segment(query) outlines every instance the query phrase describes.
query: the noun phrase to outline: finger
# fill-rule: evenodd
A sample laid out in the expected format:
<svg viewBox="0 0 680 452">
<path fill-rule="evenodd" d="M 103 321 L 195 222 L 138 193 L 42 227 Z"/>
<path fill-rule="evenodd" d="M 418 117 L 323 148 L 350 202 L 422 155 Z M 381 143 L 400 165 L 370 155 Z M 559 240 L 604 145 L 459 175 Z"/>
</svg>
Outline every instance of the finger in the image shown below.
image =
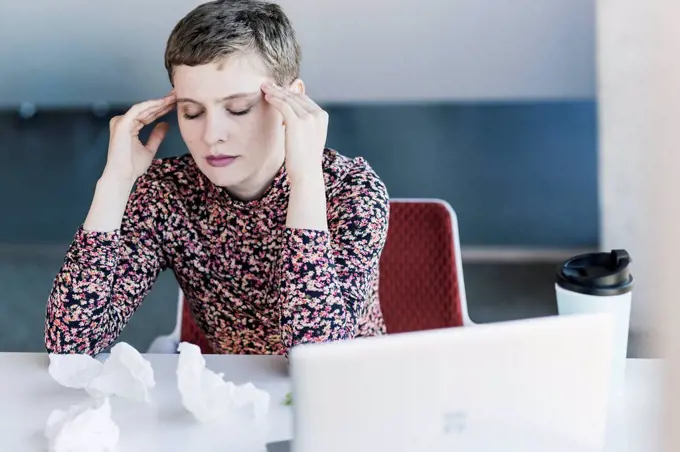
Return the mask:
<svg viewBox="0 0 680 452">
<path fill-rule="evenodd" d="M 302 104 L 297 93 L 294 93 L 289 90 L 283 88 L 270 82 L 265 84 L 265 92 L 286 102 L 290 104 L 291 108 L 295 111 L 298 117 L 303 117 L 307 115 L 308 111 Z"/>
<path fill-rule="evenodd" d="M 152 114 L 159 112 L 161 110 L 157 107 L 153 107 L 142 112 L 139 114 L 143 117 L 133 119 L 131 124 L 122 122 L 126 120 L 125 116 L 121 119 L 119 124 L 123 127 L 127 127 L 129 131 L 135 135 L 139 134 L 139 133 L 143 127 L 153 122 L 152 118 Z"/>
<path fill-rule="evenodd" d="M 123 117 L 120 122 L 123 123 L 132 124 L 132 122 L 136 120 L 142 115 L 156 108 L 160 109 L 169 104 L 174 102 L 174 96 L 165 96 L 165 97 L 158 99 L 142 102 L 133 106 L 127 111 Z"/>
<path fill-rule="evenodd" d="M 264 92 L 282 96 L 289 101 L 310 113 L 318 113 L 323 111 L 323 109 L 304 93 L 298 93 L 283 88 L 270 81 L 268 81 L 263 83 L 262 87 Z"/>
<path fill-rule="evenodd" d="M 307 116 L 308 113 L 299 103 L 293 96 L 281 91 L 278 91 L 267 94 L 272 98 L 274 98 L 286 104 L 287 104 L 297 118 L 303 117 Z"/>
<path fill-rule="evenodd" d="M 314 112 L 304 99 L 301 94 L 288 92 L 285 95 L 287 100 L 293 107 L 300 117 L 304 117 L 308 116 Z"/>
<path fill-rule="evenodd" d="M 122 115 L 118 115 L 120 116 L 115 116 L 111 118 L 109 124 L 111 129 L 114 129 L 115 127 L 121 119 L 122 117 Z"/>
<path fill-rule="evenodd" d="M 151 121 L 154 121 L 159 118 L 170 112 L 175 108 L 175 103 L 168 105 L 153 115 L 153 120 Z"/>
<path fill-rule="evenodd" d="M 121 118 L 120 122 L 125 122 L 130 123 L 149 110 L 155 108 L 159 108 L 164 105 L 165 99 L 157 99 L 143 102 L 132 106 Z"/>
<path fill-rule="evenodd" d="M 158 109 L 156 108 L 151 108 L 141 115 L 143 116 L 135 120 L 131 128 L 132 134 L 139 134 L 139 133 L 143 127 L 152 123 L 169 112 L 174 109 L 174 103 Z"/>
<path fill-rule="evenodd" d="M 169 129 L 168 123 L 158 123 L 153 129 L 146 144 L 146 148 L 150 151 L 155 154 L 166 135 Z"/>
<path fill-rule="evenodd" d="M 301 105 L 310 113 L 315 114 L 323 112 L 324 110 L 309 97 L 305 94 L 300 94 L 299 96 Z"/>
<path fill-rule="evenodd" d="M 174 103 L 162 106 L 159 108 L 151 108 L 142 113 L 136 121 L 135 125 L 141 127 L 150 124 L 159 118 L 170 112 L 170 111 L 174 109 L 175 105 Z"/>
<path fill-rule="evenodd" d="M 284 118 L 284 121 L 288 123 L 295 120 L 299 118 L 297 114 L 290 104 L 286 102 L 283 98 L 276 96 L 270 92 L 265 95 L 265 100 L 268 102 L 281 113 Z"/>
<path fill-rule="evenodd" d="M 137 116 L 137 120 L 145 124 L 149 124 L 154 121 L 159 117 L 165 114 L 171 110 L 176 105 L 176 99 L 173 95 L 172 97 L 166 97 L 163 103 L 159 106 L 154 106 L 147 109 L 142 112 Z"/>
</svg>

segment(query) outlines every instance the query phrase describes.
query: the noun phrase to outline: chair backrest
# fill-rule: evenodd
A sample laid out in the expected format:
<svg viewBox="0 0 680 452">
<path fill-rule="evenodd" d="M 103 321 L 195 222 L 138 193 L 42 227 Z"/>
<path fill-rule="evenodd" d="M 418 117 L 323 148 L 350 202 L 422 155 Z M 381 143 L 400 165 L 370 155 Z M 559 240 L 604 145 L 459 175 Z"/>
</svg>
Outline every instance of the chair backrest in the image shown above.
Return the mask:
<svg viewBox="0 0 680 452">
<path fill-rule="evenodd" d="M 182 295 L 182 314 L 180 330 L 180 341 L 193 343 L 193 344 L 198 345 L 201 350 L 202 354 L 212 354 L 214 352 L 210 343 L 203 332 L 197 324 L 191 312 L 189 304 L 184 302 L 184 298 Z"/>
<path fill-rule="evenodd" d="M 468 316 L 462 268 L 457 218 L 451 206 L 444 201 L 433 199 L 395 199 L 390 201 L 390 220 L 387 239 L 379 264 L 379 297 L 387 328 L 389 333 L 406 332 L 457 326 L 471 323 Z M 182 315 L 179 340 L 191 342 L 200 346 L 204 354 L 212 353 L 212 348 L 193 318 L 187 303 L 181 303 Z"/>
<path fill-rule="evenodd" d="M 387 239 L 380 261 L 380 276 L 379 289 L 380 301 L 387 328 L 390 333 L 407 332 L 459 326 L 469 323 L 463 278 L 458 231 L 457 217 L 448 203 L 441 200 L 418 199 L 414 200 L 391 200 L 390 211 L 390 220 Z"/>
</svg>

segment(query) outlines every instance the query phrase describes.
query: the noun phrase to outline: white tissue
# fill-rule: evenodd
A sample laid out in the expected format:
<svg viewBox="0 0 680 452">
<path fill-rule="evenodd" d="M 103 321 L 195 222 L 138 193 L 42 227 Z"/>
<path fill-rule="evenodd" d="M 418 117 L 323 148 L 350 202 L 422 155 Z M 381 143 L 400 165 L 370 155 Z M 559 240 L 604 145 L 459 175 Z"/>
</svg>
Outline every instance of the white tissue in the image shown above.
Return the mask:
<svg viewBox="0 0 680 452">
<path fill-rule="evenodd" d="M 98 397 L 108 395 L 113 395 L 134 400 L 150 402 L 149 390 L 155 386 L 154 374 L 150 363 L 133 347 L 126 343 L 122 342 L 114 346 L 108 359 L 103 363 L 87 355 L 81 354 L 50 355 L 49 374 L 59 383 L 67 387 L 86 390 L 91 396 Z"/>
<path fill-rule="evenodd" d="M 222 374 L 216 374 L 205 367 L 205 361 L 198 346 L 183 341 L 178 348 L 180 353 L 177 368 L 178 388 L 181 395 L 182 402 L 186 409 L 193 414 L 196 419 L 203 423 L 232 416 L 236 410 L 251 406 L 254 418 L 263 418 L 269 410 L 270 396 L 267 392 L 257 389 L 251 382 L 238 386 L 230 382 L 225 382 Z"/>
<path fill-rule="evenodd" d="M 86 391 L 93 396 L 106 395 L 115 395 L 125 398 L 140 401 L 150 402 L 150 389 L 156 385 L 152 366 L 135 348 L 126 343 L 122 342 L 114 346 L 108 359 L 103 364 L 102 372 L 92 380 Z"/>
<path fill-rule="evenodd" d="M 60 384 L 66 387 L 78 389 L 83 389 L 88 387 L 94 379 L 101 373 L 103 366 L 101 362 L 87 355 L 75 354 L 59 355 L 61 354 L 50 354 L 49 359 L 50 359 L 49 374 Z"/>
<path fill-rule="evenodd" d="M 68 411 L 53 410 L 49 416 L 45 430 L 45 435 L 49 443 L 49 452 L 112 452 L 119 441 L 119 429 L 111 418 L 111 408 L 108 397 L 99 399 L 91 399 L 84 404 L 72 406 Z"/>
</svg>

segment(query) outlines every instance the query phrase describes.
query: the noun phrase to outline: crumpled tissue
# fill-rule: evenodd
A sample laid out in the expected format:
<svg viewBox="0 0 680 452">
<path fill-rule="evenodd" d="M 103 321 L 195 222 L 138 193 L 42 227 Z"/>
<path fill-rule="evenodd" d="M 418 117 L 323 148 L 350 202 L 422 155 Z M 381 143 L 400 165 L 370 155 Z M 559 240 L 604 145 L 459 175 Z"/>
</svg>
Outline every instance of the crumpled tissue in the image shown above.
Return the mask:
<svg viewBox="0 0 680 452">
<path fill-rule="evenodd" d="M 49 452 L 110 452 L 114 450 L 119 440 L 120 433 L 118 427 L 111 418 L 111 407 L 108 397 L 90 399 L 85 403 L 73 406 L 67 411 L 53 410 L 49 416 L 45 430 L 45 435 L 49 443 Z"/>
<path fill-rule="evenodd" d="M 150 402 L 150 391 L 155 385 L 154 373 L 151 364 L 133 347 L 126 343 L 122 342 L 114 346 L 108 359 L 104 362 L 102 371 L 91 383 L 86 389 L 92 396 L 105 395 L 113 395 L 139 401 Z"/>
<path fill-rule="evenodd" d="M 107 360 L 103 363 L 87 355 L 79 354 L 50 354 L 50 360 L 49 373 L 57 382 L 67 387 L 86 390 L 93 397 L 112 395 L 139 401 L 150 402 L 150 389 L 156 385 L 152 366 L 136 349 L 127 343 L 121 342 L 113 347 Z"/>
<path fill-rule="evenodd" d="M 70 354 L 66 355 L 54 354 L 49 354 L 50 365 L 48 370 L 53 379 L 63 386 L 76 389 L 84 389 L 88 387 L 97 376 L 101 374 L 104 364 L 88 355 L 80 354 Z"/>
<path fill-rule="evenodd" d="M 180 353 L 177 368 L 178 387 L 183 405 L 198 420 L 205 423 L 232 416 L 234 412 L 244 408 L 250 408 L 253 416 L 257 419 L 263 418 L 268 412 L 270 401 L 270 395 L 266 392 L 258 389 L 251 383 L 236 385 L 232 382 L 224 382 L 222 373 L 216 374 L 205 367 L 206 362 L 198 346 L 183 341 L 178 347 Z"/>
</svg>

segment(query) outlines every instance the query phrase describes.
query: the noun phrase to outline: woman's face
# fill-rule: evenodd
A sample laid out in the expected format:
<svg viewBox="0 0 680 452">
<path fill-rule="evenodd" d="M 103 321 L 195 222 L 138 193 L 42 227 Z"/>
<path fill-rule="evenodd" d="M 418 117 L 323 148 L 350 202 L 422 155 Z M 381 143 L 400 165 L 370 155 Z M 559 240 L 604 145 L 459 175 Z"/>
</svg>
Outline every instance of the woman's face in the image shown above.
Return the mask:
<svg viewBox="0 0 680 452">
<path fill-rule="evenodd" d="M 263 82 L 273 79 L 257 54 L 235 54 L 221 62 L 192 67 L 180 65 L 174 69 L 174 83 L 180 132 L 199 169 L 215 184 L 225 188 L 242 199 L 255 198 L 264 190 L 284 162 L 284 129 L 280 113 L 265 100 L 261 87 Z"/>
</svg>

